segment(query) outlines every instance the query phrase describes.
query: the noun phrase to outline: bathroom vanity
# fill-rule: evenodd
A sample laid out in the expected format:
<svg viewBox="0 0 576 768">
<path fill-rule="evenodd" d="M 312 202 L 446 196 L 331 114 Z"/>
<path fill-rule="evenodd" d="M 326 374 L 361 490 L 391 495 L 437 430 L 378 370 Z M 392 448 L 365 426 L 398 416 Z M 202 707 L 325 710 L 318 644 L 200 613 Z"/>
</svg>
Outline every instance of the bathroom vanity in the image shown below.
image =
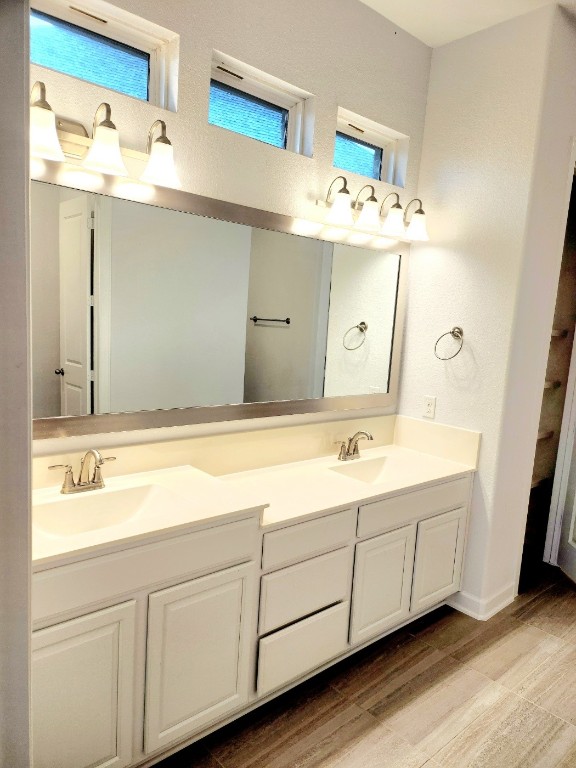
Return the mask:
<svg viewBox="0 0 576 768">
<path fill-rule="evenodd" d="M 33 668 L 34 768 L 91 768 L 153 765 L 156 761 L 442 603 L 459 589 L 474 467 L 395 445 L 366 449 L 358 461 L 340 463 L 332 456 L 215 477 L 188 466 L 110 478 L 105 489 L 66 498 L 55 486 L 34 491 Z M 72 514 L 94 522 L 65 531 L 55 521 L 66 520 L 68 504 Z M 99 528 L 96 506 L 117 511 Z"/>
</svg>

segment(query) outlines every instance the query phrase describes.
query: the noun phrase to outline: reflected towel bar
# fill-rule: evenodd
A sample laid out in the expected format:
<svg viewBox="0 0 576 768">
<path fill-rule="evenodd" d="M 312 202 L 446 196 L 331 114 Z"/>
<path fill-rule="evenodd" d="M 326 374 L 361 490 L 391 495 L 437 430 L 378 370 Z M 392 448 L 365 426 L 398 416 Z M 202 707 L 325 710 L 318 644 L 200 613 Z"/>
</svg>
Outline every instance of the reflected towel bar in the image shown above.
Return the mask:
<svg viewBox="0 0 576 768">
<path fill-rule="evenodd" d="M 280 319 L 268 318 L 264 318 L 256 316 L 249 317 L 255 324 L 259 322 L 274 322 L 283 323 L 289 326 L 291 321 L 289 317 L 287 318 Z"/>
</svg>

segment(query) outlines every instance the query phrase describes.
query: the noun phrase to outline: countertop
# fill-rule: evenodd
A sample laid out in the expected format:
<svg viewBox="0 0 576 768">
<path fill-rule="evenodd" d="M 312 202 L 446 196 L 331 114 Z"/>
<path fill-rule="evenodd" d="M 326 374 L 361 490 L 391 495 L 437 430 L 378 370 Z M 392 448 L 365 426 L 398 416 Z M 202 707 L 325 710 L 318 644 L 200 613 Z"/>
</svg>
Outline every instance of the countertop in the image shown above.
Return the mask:
<svg viewBox="0 0 576 768">
<path fill-rule="evenodd" d="M 133 474 L 108 480 L 104 489 L 66 496 L 59 493 L 59 486 L 33 491 L 33 564 L 37 570 L 134 546 L 192 530 L 251 515 L 256 516 L 264 530 L 271 530 L 333 510 L 383 498 L 463 476 L 475 471 L 474 467 L 395 445 L 362 449 L 360 459 L 342 463 L 334 457 L 326 457 L 215 477 L 190 466 Z M 98 520 L 98 507 L 106 497 L 121 510 L 124 499 L 139 506 L 136 513 L 127 516 L 119 523 L 83 531 L 75 510 L 86 510 Z M 65 519 L 69 511 L 76 531 L 55 534 L 52 523 L 45 525 L 42 516 L 47 514 Z M 345 473 L 366 471 L 378 475 L 375 482 L 368 482 L 350 477 Z M 128 489 L 140 489 L 130 492 L 130 497 L 121 495 Z"/>
<path fill-rule="evenodd" d="M 463 477 L 475 471 L 474 467 L 394 445 L 371 448 L 362 448 L 360 459 L 342 463 L 333 456 L 226 475 L 220 478 L 225 484 L 233 486 L 237 491 L 257 493 L 267 501 L 267 508 L 263 511 L 262 526 L 268 530 L 316 515 L 320 512 L 384 498 L 439 482 Z M 385 475 L 381 482 L 370 483 L 344 476 L 341 472 L 381 458 L 385 459 Z"/>
</svg>

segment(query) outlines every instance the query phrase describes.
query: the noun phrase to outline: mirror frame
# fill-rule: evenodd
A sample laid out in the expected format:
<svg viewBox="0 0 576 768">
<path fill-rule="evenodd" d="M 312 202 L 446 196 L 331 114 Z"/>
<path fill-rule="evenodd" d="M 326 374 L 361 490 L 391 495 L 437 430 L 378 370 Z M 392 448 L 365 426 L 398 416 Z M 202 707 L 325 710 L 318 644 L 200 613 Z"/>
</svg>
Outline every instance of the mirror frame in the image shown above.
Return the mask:
<svg viewBox="0 0 576 768">
<path fill-rule="evenodd" d="M 161 410 L 33 419 L 33 436 L 34 440 L 201 424 L 303 414 L 311 414 L 366 409 L 395 408 L 397 401 L 401 352 L 406 301 L 408 245 L 398 243 L 389 248 L 377 248 L 327 236 L 322 230 L 335 230 L 322 224 L 207 197 L 185 191 L 159 187 L 153 187 L 154 195 L 145 200 L 139 192 L 151 188 L 111 177 L 82 175 L 77 167 L 44 161 L 45 168 L 31 177 L 31 181 L 38 181 L 211 218 L 258 228 L 333 242 L 337 242 L 380 251 L 398 253 L 400 261 L 389 376 L 389 389 L 387 393 L 338 396 L 299 400 L 289 400 L 210 406 L 198 406 Z M 73 187 L 66 175 L 72 168 L 75 172 Z"/>
</svg>

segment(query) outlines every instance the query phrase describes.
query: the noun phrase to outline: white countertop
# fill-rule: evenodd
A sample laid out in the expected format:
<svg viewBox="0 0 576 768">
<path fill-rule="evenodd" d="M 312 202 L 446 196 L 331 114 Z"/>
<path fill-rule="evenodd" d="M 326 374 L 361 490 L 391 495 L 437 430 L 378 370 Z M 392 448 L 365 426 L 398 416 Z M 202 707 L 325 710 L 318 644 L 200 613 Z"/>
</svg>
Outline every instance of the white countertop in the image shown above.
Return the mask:
<svg viewBox="0 0 576 768">
<path fill-rule="evenodd" d="M 340 462 L 334 457 L 327 457 L 215 477 L 189 466 L 133 474 L 107 480 L 105 489 L 70 495 L 61 495 L 59 486 L 33 491 L 33 566 L 48 567 L 144 543 L 178 533 L 251 514 L 259 518 L 262 526 L 267 529 L 278 527 L 331 510 L 382 498 L 462 476 L 474 471 L 474 467 L 394 445 L 369 449 L 362 446 L 360 460 Z M 43 516 L 65 515 L 71 510 L 70 519 L 77 525 L 76 510 L 86 510 L 95 515 L 107 495 L 111 506 L 121 509 L 125 498 L 139 506 L 132 516 L 125 516 L 119 523 L 84 531 L 79 530 L 56 533 L 43 523 Z M 359 467 L 369 462 L 383 468 L 382 477 L 375 482 L 366 482 L 343 475 L 341 471 L 348 466 Z M 121 495 L 128 489 L 141 489 L 129 491 L 130 497 Z"/>
<path fill-rule="evenodd" d="M 265 528 L 280 527 L 301 518 L 309 517 L 328 509 L 339 508 L 383 498 L 445 480 L 455 479 L 475 471 L 474 467 L 394 445 L 361 449 L 361 458 L 348 462 L 340 462 L 334 457 L 327 457 L 227 475 L 220 478 L 224 483 L 234 486 L 239 491 L 256 493 L 267 500 L 268 506 L 264 511 L 262 523 Z M 339 474 L 343 467 L 355 465 L 381 458 L 386 458 L 386 477 L 380 482 L 368 483 Z"/>
<path fill-rule="evenodd" d="M 234 488 L 191 466 L 184 466 L 117 477 L 106 480 L 105 489 L 66 495 L 60 493 L 60 486 L 33 491 L 32 561 L 35 566 L 71 561 L 119 549 L 133 543 L 145 543 L 194 528 L 207 527 L 221 521 L 227 521 L 252 514 L 260 520 L 266 503 L 261 494 L 259 499 L 249 490 L 239 496 Z M 140 508 L 118 524 L 82 531 L 70 531 L 63 535 L 42 528 L 41 517 L 47 513 L 65 517 L 69 507 L 72 512 L 71 519 L 82 514 L 86 505 L 86 514 L 98 514 L 98 505 L 103 505 L 108 496 L 109 506 L 122 506 L 124 495 L 119 504 L 114 500 L 115 494 L 140 490 L 136 498 Z"/>
</svg>

